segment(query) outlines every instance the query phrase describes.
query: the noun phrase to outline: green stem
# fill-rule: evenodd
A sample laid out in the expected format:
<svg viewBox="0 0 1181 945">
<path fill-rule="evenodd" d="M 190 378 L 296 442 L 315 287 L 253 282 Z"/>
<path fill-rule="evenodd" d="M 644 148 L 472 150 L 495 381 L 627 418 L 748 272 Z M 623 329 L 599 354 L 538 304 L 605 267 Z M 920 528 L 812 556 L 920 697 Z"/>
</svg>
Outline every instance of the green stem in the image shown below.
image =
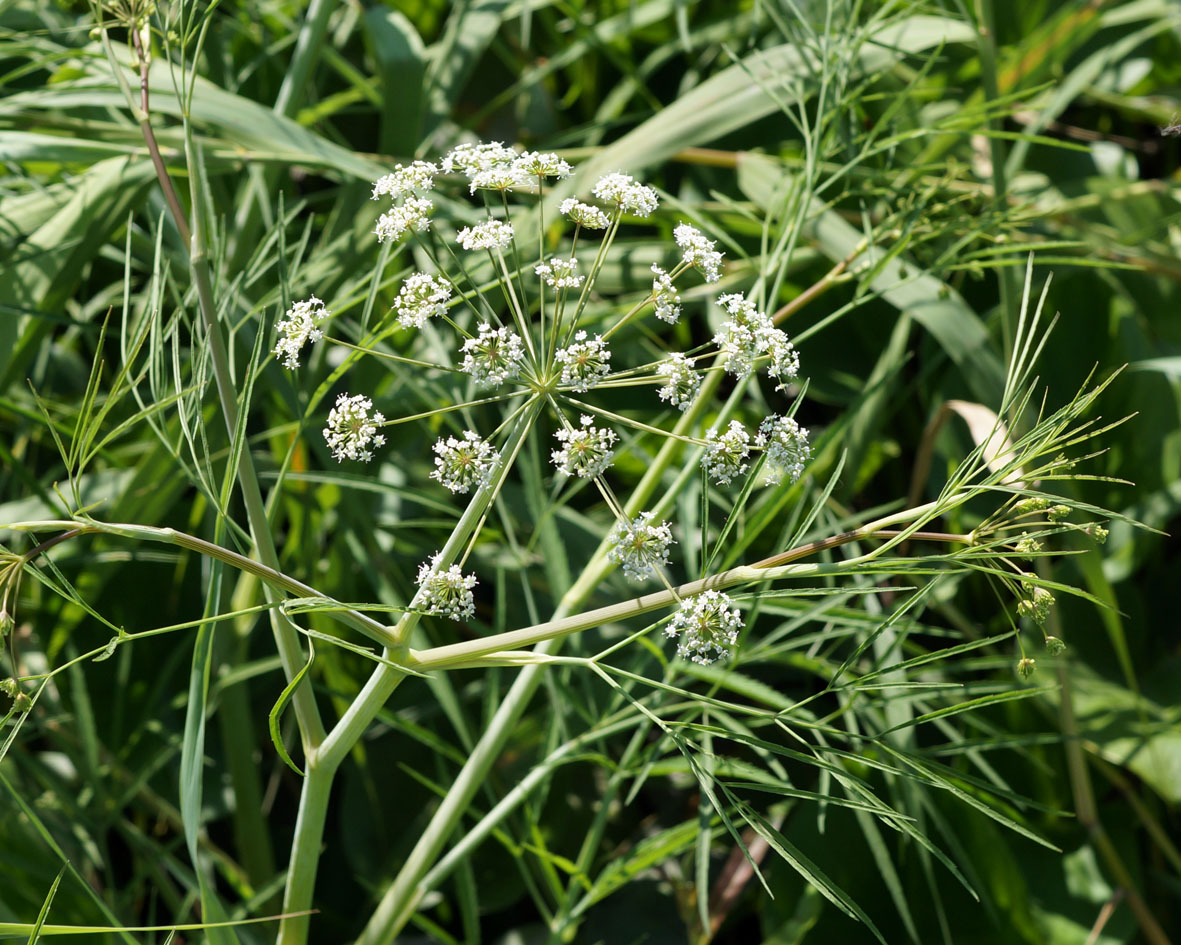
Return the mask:
<svg viewBox="0 0 1181 945">
<path fill-rule="evenodd" d="M 219 545 L 174 529 L 126 523 L 106 523 L 88 519 L 84 521 L 70 520 L 43 520 L 4 524 L 4 528 L 16 531 L 43 531 L 56 528 L 69 529 L 60 539 L 78 537 L 84 534 L 104 534 L 178 546 L 222 562 L 260 579 L 269 589 L 299 597 L 312 597 L 330 604 L 338 603 L 316 589 L 254 559 Z M 394 642 L 389 627 L 362 613 L 340 605 L 340 611 L 332 611 L 342 622 L 384 645 Z M 43 542 L 36 550 L 42 550 L 52 542 Z"/>
<path fill-rule="evenodd" d="M 370 676 L 365 685 L 317 749 L 308 757 L 298 820 L 288 868 L 288 882 L 284 900 L 284 913 L 306 912 L 311 905 L 329 794 L 336 770 L 407 674 L 382 663 Z M 439 567 L 446 567 L 462 554 L 469 539 L 479 526 L 492 499 L 497 493 L 544 403 L 538 397 L 519 417 L 502 451 L 500 464 L 490 481 L 475 494 L 440 554 Z M 392 632 L 394 639 L 384 655 L 394 661 L 405 660 L 405 643 L 421 615 L 413 610 L 419 601 L 421 590 Z M 292 916 L 281 921 L 277 945 L 304 945 L 308 936 L 307 916 Z"/>
<path fill-rule="evenodd" d="M 128 103 L 136 114 L 161 187 L 181 236 L 186 242 L 209 347 L 220 404 L 229 436 L 233 441 L 239 420 L 236 390 L 229 368 L 229 360 L 218 322 L 199 207 L 197 163 L 194 159 L 192 133 L 187 114 L 184 118 L 186 160 L 190 169 L 193 215 L 190 226 L 163 162 L 150 120 L 149 83 L 149 62 L 137 29 L 130 32 L 140 68 L 141 101 L 137 110 L 133 100 Z M 255 547 L 263 564 L 278 571 L 278 560 L 250 451 L 243 448 L 240 452 L 237 474 Z M 270 610 L 270 620 L 286 678 L 293 679 L 305 663 L 296 630 L 277 608 Z M 324 730 L 310 685 L 301 685 L 294 694 L 293 702 L 305 752 L 323 740 Z M 120 65 L 112 58 L 111 69 L 118 71 Z M 108 56 L 114 56 L 106 40 Z M 269 604 L 277 601 L 268 596 Z"/>
<path fill-rule="evenodd" d="M 880 555 L 882 548 L 834 564 L 793 564 L 799 559 L 829 548 L 875 536 L 896 540 L 902 538 L 969 543 L 968 535 L 908 530 L 887 530 L 885 526 L 914 520 L 932 512 L 936 503 L 929 503 L 823 540 L 809 543 L 754 564 L 736 567 L 702 579 L 568 617 L 490 636 L 407 653 L 407 665 L 421 672 L 478 665 L 481 658 L 532 645 L 672 606 L 682 599 L 713 589 L 720 589 L 748 583 L 790 578 L 837 575 L 854 570 Z"/>
<path fill-rule="evenodd" d="M 300 945 L 307 941 L 310 915 L 306 914 L 313 897 L 314 888 L 331 790 L 340 759 L 332 760 L 324 759 L 318 751 L 306 759 L 305 774 L 292 844 L 291 857 L 283 903 L 283 913 L 276 941 L 278 945 Z M 390 693 L 404 677 L 400 675 L 389 688 Z"/>
</svg>

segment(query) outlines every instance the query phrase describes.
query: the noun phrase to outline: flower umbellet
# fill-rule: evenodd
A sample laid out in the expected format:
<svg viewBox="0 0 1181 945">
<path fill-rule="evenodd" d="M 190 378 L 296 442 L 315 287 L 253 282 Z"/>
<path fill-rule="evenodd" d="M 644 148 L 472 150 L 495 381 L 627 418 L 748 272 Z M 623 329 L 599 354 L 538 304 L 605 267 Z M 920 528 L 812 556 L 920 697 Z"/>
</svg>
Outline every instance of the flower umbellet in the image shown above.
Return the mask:
<svg viewBox="0 0 1181 945">
<path fill-rule="evenodd" d="M 275 326 L 280 338 L 276 343 L 272 353 L 281 358 L 284 367 L 294 371 L 299 365 L 299 354 L 305 344 L 314 343 L 322 339 L 323 333 L 319 325 L 331 316 L 323 302 L 314 296 L 306 300 L 295 302 L 287 312 L 285 318 Z"/>
<path fill-rule="evenodd" d="M 464 420 L 435 441 L 432 479 L 455 495 L 496 493 L 516 451 L 502 450 L 509 422 L 533 404 L 552 432 L 549 455 L 556 484 L 593 480 L 616 521 L 607 533 L 607 557 L 631 580 L 661 578 L 673 567 L 674 524 L 651 512 L 625 512 L 612 469 L 621 446 L 653 435 L 674 436 L 716 487 L 734 486 L 760 451 L 767 482 L 799 479 L 810 456 L 807 431 L 792 419 L 793 405 L 785 401 L 766 419 L 744 407 L 738 417 L 707 423 L 706 403 L 699 404 L 705 378 L 724 371 L 743 381 L 758 372 L 777 382 L 774 393 L 780 397 L 800 370 L 799 353 L 753 298 L 731 290 L 714 299 L 726 320 L 705 344 L 685 353 L 660 340 L 686 316 L 686 290 L 720 281 L 725 261 L 716 241 L 699 227 L 674 218 L 667 262 L 652 262 L 638 298 L 613 310 L 598 281 L 619 228 L 659 216 L 660 197 L 655 189 L 620 171 L 605 174 L 580 195 L 564 196 L 546 213 L 547 190 L 573 173 L 570 164 L 553 152 L 518 151 L 499 142 L 462 144 L 436 160 L 399 165 L 373 185 L 373 198 L 390 201 L 373 229 L 379 242 L 396 242 L 392 257 L 409 260 L 411 244 L 416 264 L 399 282 L 392 313 L 401 329 L 423 335 L 424 351 L 436 352 L 449 325 L 457 332 L 453 364 L 437 364 L 440 377 L 455 377 L 454 403 Z M 712 590 L 686 599 L 671 625 L 682 658 L 703 662 L 720 657 L 733 645 L 742 618 L 730 599 Z M 385 438 L 378 430 L 386 420 L 367 397 L 340 395 L 324 433 L 336 460 L 369 460 Z M 442 552 L 419 570 L 420 600 L 427 611 L 454 617 L 470 616 L 470 589 L 475 580 Z M 276 351 L 293 361 L 301 345 L 318 338 L 319 307 L 290 313 Z M 454 195 L 479 209 L 455 223 L 435 206 L 454 207 Z M 631 389 L 623 414 L 604 407 L 619 387 Z M 522 202 L 537 203 L 537 228 Z M 434 361 L 413 360 L 416 370 L 429 370 Z M 647 354 L 654 343 L 665 347 L 654 360 Z M 674 435 L 678 421 L 690 425 Z M 654 422 L 640 419 L 645 408 Z M 754 436 L 743 421 L 755 423 Z"/>
</svg>

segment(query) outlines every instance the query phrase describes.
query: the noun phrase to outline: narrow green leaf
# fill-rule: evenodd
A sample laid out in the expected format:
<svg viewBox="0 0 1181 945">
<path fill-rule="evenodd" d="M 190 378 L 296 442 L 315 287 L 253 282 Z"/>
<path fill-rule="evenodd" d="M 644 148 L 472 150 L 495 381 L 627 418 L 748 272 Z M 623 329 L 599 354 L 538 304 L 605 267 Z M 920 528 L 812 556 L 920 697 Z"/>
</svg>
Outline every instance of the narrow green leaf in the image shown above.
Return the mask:
<svg viewBox="0 0 1181 945">
<path fill-rule="evenodd" d="M 292 760 L 283 743 L 279 725 L 282 713 L 290 701 L 295 690 L 301 683 L 313 664 L 315 657 L 314 645 L 309 639 L 309 653 L 307 662 L 285 687 L 268 715 L 268 726 L 272 742 L 281 759 L 294 771 L 303 778 L 305 774 Z"/>
</svg>

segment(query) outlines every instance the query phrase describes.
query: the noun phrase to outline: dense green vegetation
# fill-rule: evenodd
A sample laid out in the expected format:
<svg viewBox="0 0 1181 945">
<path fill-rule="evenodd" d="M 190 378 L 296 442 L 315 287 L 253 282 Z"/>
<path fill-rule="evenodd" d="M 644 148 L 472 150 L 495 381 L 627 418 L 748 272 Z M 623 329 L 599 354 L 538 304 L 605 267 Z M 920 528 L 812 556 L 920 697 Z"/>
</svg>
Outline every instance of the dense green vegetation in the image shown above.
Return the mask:
<svg viewBox="0 0 1181 945">
<path fill-rule="evenodd" d="M 232 923 L 172 939 L 229 942 L 743 942 L 1152 943 L 1181 941 L 1181 567 L 1174 539 L 1181 499 L 1181 10 L 1172 0 L 932 3 L 837 0 L 316 0 L 0 1 L 0 680 L 0 937 L 90 927 L 89 941 L 165 941 L 174 926 Z M 629 213 L 597 267 L 579 326 L 604 332 L 648 294 L 652 263 L 675 264 L 674 227 L 688 220 L 726 252 L 720 284 L 677 282 L 686 314 L 677 325 L 630 317 L 612 338 L 615 367 L 641 371 L 669 350 L 705 350 L 723 323 L 717 292 L 746 292 L 791 335 L 802 364 L 792 385 L 712 370 L 685 414 L 623 382 L 586 396 L 623 436 L 602 491 L 550 465 L 560 410 L 454 405 L 472 396 L 453 372 L 423 368 L 455 354 L 455 333 L 438 318 L 417 332 L 398 328 L 392 308 L 409 273 L 431 268 L 438 241 L 378 242 L 373 182 L 393 168 L 476 139 L 559 153 L 575 173 L 554 185 L 539 228 L 533 201 L 510 195 L 519 244 L 558 252 L 557 202 L 620 170 L 658 189 L 661 207 L 648 219 Z M 696 469 L 707 427 L 790 412 L 810 433 L 811 457 L 797 483 L 715 485 Z M 662 629 L 680 588 L 722 574 L 747 627 L 731 656 L 707 666 L 678 660 Z M 659 603 L 579 617 L 664 586 L 629 584 L 606 555 L 616 501 L 631 514 L 657 506 L 678 540 Z M 434 442 L 471 426 L 521 449 L 500 473 L 489 513 L 431 480 Z M 419 564 L 455 543 L 479 578 L 474 618 L 456 623 L 411 607 Z M 335 461 L 320 431 L 342 392 L 367 395 L 393 424 L 371 464 Z M 334 315 L 294 372 L 271 355 L 285 311 L 314 293 Z M 481 218 L 460 174 L 438 184 L 432 238 Z M 504 643 L 493 657 L 482 639 L 555 619 L 576 633 Z M 470 274 L 500 314 L 512 308 L 482 257 Z M 1042 627 L 1028 614 L 1038 586 L 1057 597 Z M 1032 494 L 1066 512 L 1015 505 Z M 746 567 L 780 554 L 767 576 Z"/>
</svg>

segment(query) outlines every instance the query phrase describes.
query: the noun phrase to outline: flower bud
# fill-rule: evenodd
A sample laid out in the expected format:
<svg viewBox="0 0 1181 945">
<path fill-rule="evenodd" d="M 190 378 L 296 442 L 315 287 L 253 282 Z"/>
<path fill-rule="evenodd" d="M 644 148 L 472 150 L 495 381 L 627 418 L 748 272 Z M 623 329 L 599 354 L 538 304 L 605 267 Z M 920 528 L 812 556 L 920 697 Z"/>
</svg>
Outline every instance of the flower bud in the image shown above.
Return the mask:
<svg viewBox="0 0 1181 945">
<path fill-rule="evenodd" d="M 1050 635 L 1045 638 L 1045 646 L 1049 655 L 1054 656 L 1062 654 L 1066 649 L 1066 644 L 1060 638 Z"/>
<path fill-rule="evenodd" d="M 0 610 L 0 641 L 7 637 L 13 630 L 15 623 L 13 616 L 4 608 Z"/>
<path fill-rule="evenodd" d="M 1041 551 L 1043 546 L 1041 542 L 1031 537 L 1026 536 L 1017 542 L 1015 546 L 1016 553 L 1024 557 L 1030 557 Z"/>
<path fill-rule="evenodd" d="M 1016 672 L 1023 679 L 1029 679 L 1034 673 L 1036 668 L 1034 659 L 1030 658 L 1023 658 L 1017 662 Z"/>
<path fill-rule="evenodd" d="M 1041 587 L 1034 587 L 1031 598 L 1019 602 L 1017 609 L 1019 616 L 1031 619 L 1042 625 L 1048 617 L 1050 609 L 1055 601 L 1053 594 Z"/>
</svg>

